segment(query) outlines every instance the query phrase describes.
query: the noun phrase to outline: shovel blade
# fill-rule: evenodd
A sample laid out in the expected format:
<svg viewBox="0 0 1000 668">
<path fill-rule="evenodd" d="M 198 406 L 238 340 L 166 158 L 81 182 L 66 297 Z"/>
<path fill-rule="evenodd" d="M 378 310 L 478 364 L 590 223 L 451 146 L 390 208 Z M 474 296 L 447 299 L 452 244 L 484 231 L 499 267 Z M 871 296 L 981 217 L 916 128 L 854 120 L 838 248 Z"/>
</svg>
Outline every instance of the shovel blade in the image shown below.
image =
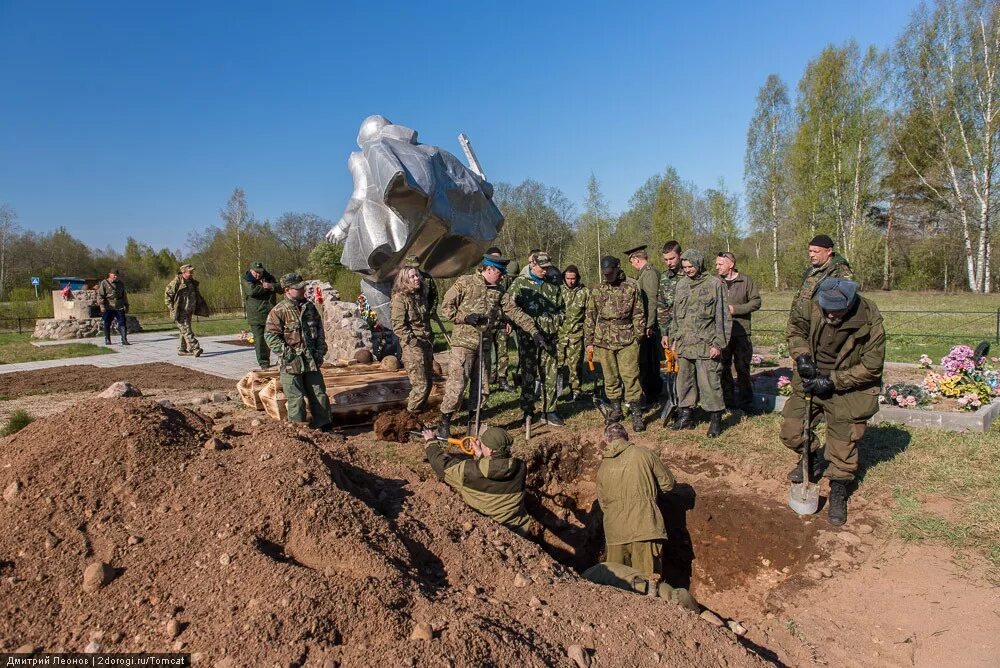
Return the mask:
<svg viewBox="0 0 1000 668">
<path fill-rule="evenodd" d="M 789 507 L 799 515 L 810 515 L 814 514 L 818 511 L 819 503 L 819 486 L 814 483 L 805 482 L 798 484 L 792 484 L 790 489 L 789 498 Z"/>
</svg>

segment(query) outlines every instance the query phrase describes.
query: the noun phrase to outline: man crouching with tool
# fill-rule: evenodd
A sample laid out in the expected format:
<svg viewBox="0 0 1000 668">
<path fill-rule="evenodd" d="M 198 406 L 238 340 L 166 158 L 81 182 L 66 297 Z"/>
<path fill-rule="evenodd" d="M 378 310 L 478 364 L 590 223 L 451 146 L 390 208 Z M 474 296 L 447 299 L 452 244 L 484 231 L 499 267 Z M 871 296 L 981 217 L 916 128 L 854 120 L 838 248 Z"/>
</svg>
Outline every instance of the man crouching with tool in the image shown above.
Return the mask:
<svg viewBox="0 0 1000 668">
<path fill-rule="evenodd" d="M 446 449 L 448 443 L 429 443 L 435 440 L 439 440 L 433 430 L 424 430 L 420 435 L 427 441 L 426 456 L 438 479 L 456 490 L 470 507 L 528 539 L 531 519 L 525 508 L 525 486 L 526 466 L 522 460 L 511 455 L 513 439 L 506 430 L 495 427 L 488 427 L 479 438 L 469 437 L 472 455 Z"/>
<path fill-rule="evenodd" d="M 784 406 L 780 437 L 787 447 L 801 454 L 806 441 L 816 444 L 811 432 L 821 413 L 827 426 L 825 449 L 812 445 L 813 458 L 811 476 L 817 478 L 821 475 L 824 457 L 828 465 L 825 475 L 830 481 L 829 520 L 832 525 L 843 525 L 847 519 L 847 498 L 858 467 L 858 444 L 865 432 L 867 420 L 877 412 L 885 355 L 885 335 L 882 316 L 875 304 L 857 294 L 858 284 L 845 278 L 829 277 L 820 283 L 808 311 L 792 314 L 788 324 L 788 344 L 790 357 L 796 362 L 792 380 L 793 393 Z M 801 457 L 798 466 L 789 473 L 789 481 L 799 484 L 803 482 Z"/>
</svg>

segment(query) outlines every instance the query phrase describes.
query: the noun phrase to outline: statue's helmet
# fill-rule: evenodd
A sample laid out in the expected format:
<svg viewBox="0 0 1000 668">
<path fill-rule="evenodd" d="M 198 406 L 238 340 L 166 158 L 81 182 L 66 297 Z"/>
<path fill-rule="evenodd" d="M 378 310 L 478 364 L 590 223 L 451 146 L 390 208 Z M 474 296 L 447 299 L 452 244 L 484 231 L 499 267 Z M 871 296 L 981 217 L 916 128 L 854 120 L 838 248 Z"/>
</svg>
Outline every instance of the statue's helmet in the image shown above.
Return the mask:
<svg viewBox="0 0 1000 668">
<path fill-rule="evenodd" d="M 364 119 L 360 127 L 357 139 L 360 148 L 364 143 L 376 138 L 384 127 L 393 123 L 381 115 L 371 115 Z"/>
</svg>

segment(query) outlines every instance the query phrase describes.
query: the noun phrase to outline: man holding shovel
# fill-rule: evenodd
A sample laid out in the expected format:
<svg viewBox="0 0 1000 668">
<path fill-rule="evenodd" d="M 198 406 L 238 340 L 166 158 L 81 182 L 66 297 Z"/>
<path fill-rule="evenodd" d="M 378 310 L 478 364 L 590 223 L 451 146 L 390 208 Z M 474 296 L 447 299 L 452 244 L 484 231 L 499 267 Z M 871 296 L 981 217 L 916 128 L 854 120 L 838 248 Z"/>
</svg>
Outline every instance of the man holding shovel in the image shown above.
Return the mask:
<svg viewBox="0 0 1000 668">
<path fill-rule="evenodd" d="M 858 294 L 858 284 L 845 278 L 827 277 L 820 283 L 808 310 L 793 312 L 788 324 L 788 340 L 789 354 L 795 362 L 792 380 L 793 393 L 784 406 L 780 437 L 784 444 L 801 455 L 806 440 L 810 440 L 813 457 L 810 475 L 818 479 L 826 463 L 825 477 L 830 479 L 829 522 L 838 526 L 846 523 L 849 489 L 858 467 L 857 445 L 865 431 L 867 420 L 877 412 L 885 355 L 885 336 L 882 317 L 876 305 Z M 809 437 L 821 414 L 827 426 L 825 448 Z M 799 485 L 804 482 L 801 457 L 799 463 L 789 474 L 789 480 Z"/>
</svg>

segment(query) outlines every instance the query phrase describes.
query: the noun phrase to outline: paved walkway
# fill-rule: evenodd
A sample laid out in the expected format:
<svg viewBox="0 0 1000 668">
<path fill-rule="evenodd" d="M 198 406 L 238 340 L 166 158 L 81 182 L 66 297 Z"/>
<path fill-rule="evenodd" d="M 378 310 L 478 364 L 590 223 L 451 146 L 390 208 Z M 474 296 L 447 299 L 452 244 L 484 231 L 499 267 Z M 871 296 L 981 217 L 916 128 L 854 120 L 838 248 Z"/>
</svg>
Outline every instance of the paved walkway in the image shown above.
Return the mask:
<svg viewBox="0 0 1000 668">
<path fill-rule="evenodd" d="M 104 346 L 100 339 L 76 339 L 64 341 L 50 341 L 33 343 L 38 346 L 62 345 L 70 343 L 89 343 L 113 349 L 116 353 L 10 364 L 0 364 L 0 374 L 41 369 L 85 364 L 103 368 L 160 362 L 164 362 L 231 379 L 238 380 L 249 371 L 257 368 L 254 347 L 232 345 L 223 341 L 234 341 L 239 336 L 234 334 L 198 337 L 204 351 L 202 357 L 178 356 L 178 337 L 176 333 L 164 332 L 135 333 L 129 336 L 131 346 L 122 346 L 116 342 L 109 346 Z"/>
</svg>

